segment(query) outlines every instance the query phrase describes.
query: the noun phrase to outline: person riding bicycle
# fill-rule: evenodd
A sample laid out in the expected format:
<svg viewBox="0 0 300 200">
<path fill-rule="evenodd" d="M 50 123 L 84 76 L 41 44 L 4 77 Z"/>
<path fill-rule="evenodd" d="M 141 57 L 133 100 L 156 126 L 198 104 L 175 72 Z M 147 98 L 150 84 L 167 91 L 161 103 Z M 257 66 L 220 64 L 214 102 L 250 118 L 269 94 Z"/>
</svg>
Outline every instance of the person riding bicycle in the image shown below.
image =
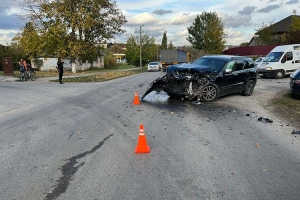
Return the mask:
<svg viewBox="0 0 300 200">
<path fill-rule="evenodd" d="M 27 69 L 28 71 L 27 65 L 25 60 L 21 59 L 20 59 L 18 63 L 20 72 L 25 73 L 26 73 Z M 24 81 L 23 78 L 22 81 Z"/>
</svg>

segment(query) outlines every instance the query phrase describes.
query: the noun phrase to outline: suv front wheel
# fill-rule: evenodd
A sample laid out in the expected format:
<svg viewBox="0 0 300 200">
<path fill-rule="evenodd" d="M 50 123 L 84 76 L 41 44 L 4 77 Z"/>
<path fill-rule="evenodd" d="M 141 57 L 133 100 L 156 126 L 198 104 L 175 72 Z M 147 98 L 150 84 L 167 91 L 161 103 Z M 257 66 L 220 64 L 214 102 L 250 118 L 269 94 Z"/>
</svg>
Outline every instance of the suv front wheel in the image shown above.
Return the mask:
<svg viewBox="0 0 300 200">
<path fill-rule="evenodd" d="M 213 83 L 210 83 L 202 89 L 202 93 L 201 100 L 205 102 L 211 102 L 216 100 L 219 96 L 219 89 L 217 85 Z"/>
</svg>

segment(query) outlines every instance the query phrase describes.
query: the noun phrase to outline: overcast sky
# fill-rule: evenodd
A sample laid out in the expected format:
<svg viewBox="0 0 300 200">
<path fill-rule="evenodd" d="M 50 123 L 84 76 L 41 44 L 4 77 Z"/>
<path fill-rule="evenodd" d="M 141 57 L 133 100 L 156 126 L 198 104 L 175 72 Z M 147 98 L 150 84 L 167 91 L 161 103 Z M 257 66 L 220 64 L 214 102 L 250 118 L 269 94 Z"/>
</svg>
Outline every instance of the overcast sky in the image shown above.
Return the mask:
<svg viewBox="0 0 300 200">
<path fill-rule="evenodd" d="M 300 16 L 300 0 L 184 0 L 116 0 L 118 6 L 125 16 L 128 21 L 123 27 L 129 33 L 134 32 L 139 34 L 140 25 L 144 25 L 142 31 L 155 38 L 157 43 L 161 43 L 163 32 L 167 31 L 168 44 L 171 40 L 175 46 L 190 45 L 186 38 L 188 34 L 187 27 L 191 26 L 197 14 L 199 15 L 203 12 L 216 12 L 223 22 L 226 35 L 226 45 L 238 45 L 244 42 L 249 42 L 256 31 L 255 30 L 263 24 L 261 23 L 277 22 L 293 14 L 294 8 Z M 0 43 L 5 45 L 10 42 L 14 35 L 18 32 L 23 25 L 17 16 L 15 6 L 12 0 L 0 0 Z M 126 42 L 127 38 L 127 33 L 117 38 L 111 42 Z"/>
</svg>

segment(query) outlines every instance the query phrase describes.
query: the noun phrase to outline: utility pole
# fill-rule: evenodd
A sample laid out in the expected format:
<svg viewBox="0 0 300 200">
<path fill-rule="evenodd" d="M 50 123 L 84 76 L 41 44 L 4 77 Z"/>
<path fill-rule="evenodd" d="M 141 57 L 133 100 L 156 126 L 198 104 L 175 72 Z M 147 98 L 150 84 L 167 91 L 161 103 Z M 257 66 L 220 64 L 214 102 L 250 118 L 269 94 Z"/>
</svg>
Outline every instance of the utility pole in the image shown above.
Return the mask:
<svg viewBox="0 0 300 200">
<path fill-rule="evenodd" d="M 142 67 L 142 61 L 141 48 L 141 27 L 145 25 L 141 25 L 140 28 L 140 67 Z"/>
<path fill-rule="evenodd" d="M 158 44 L 156 44 L 157 52 L 157 63 L 158 61 Z"/>
</svg>

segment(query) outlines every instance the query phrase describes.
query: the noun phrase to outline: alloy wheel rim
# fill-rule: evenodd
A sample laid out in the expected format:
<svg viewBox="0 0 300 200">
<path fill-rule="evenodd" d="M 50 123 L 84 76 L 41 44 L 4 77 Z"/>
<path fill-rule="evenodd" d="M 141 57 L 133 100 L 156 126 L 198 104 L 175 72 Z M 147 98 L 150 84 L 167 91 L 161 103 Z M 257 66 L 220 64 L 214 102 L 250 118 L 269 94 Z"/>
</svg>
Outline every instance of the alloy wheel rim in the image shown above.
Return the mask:
<svg viewBox="0 0 300 200">
<path fill-rule="evenodd" d="M 215 88 L 211 86 L 206 86 L 208 87 L 205 87 L 203 91 L 203 95 L 204 99 L 209 100 L 211 100 L 215 98 L 216 94 L 216 90 Z"/>
</svg>

